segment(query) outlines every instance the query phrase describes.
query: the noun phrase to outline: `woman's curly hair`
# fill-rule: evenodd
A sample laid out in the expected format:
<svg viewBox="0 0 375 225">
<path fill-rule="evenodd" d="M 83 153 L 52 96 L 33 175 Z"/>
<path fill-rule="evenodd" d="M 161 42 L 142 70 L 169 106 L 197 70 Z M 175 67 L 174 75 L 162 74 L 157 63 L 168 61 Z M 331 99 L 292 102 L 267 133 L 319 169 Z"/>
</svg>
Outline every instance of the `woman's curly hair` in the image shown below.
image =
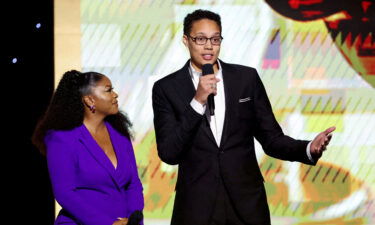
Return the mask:
<svg viewBox="0 0 375 225">
<path fill-rule="evenodd" d="M 85 106 L 83 102 L 82 97 L 91 93 L 91 87 L 96 85 L 96 83 L 102 79 L 105 75 L 95 72 L 90 72 L 82 73 L 76 70 L 72 70 L 65 73 L 59 83 L 45 114 L 38 123 L 32 137 L 32 142 L 44 156 L 46 153 L 46 147 L 44 142 L 44 138 L 49 130 L 70 130 L 83 124 L 84 114 L 84 108 Z M 130 139 L 132 138 L 131 130 L 132 124 L 125 114 L 119 112 L 116 114 L 107 116 L 104 120 L 111 124 L 116 130 L 126 137 Z"/>
</svg>

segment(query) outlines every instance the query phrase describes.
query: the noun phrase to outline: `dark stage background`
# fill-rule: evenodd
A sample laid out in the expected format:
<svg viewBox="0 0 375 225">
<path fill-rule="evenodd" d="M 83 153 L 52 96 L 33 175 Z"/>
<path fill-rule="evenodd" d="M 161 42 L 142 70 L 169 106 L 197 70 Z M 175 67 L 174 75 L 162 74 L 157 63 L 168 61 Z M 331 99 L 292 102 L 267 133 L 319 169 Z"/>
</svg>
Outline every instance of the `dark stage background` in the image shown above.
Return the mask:
<svg viewBox="0 0 375 225">
<path fill-rule="evenodd" d="M 2 13 L 3 20 L 2 45 L 2 62 L 4 66 L 2 83 L 3 103 L 3 122 L 5 131 L 3 137 L 2 157 L 3 177 L 2 181 L 3 193 L 1 204 L 5 209 L 2 213 L 2 222 L 14 224 L 53 224 L 54 216 L 54 201 L 47 170 L 45 157 L 41 156 L 38 151 L 31 143 L 31 136 L 36 123 L 46 108 L 53 92 L 54 73 L 53 42 L 53 1 L 43 0 L 36 1 L 14 1 L 3 4 Z"/>
</svg>

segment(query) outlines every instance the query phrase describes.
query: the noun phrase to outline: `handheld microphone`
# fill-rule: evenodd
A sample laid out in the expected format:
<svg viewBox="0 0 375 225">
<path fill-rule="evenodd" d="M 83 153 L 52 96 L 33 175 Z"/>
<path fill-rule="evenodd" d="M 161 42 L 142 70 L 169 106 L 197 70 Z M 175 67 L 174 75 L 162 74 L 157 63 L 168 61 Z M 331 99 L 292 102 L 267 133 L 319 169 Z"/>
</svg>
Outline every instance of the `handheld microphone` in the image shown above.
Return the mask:
<svg viewBox="0 0 375 225">
<path fill-rule="evenodd" d="M 207 102 L 210 114 L 212 117 L 214 114 L 215 107 L 214 98 L 214 94 L 210 94 L 208 97 Z M 202 67 L 202 76 L 209 75 L 207 74 L 212 74 L 214 73 L 213 66 L 212 64 L 204 64 Z"/>
<path fill-rule="evenodd" d="M 135 211 L 130 215 L 128 219 L 128 223 L 126 224 L 131 225 L 140 225 L 140 224 L 143 219 L 143 215 L 142 211 L 138 210 Z"/>
</svg>

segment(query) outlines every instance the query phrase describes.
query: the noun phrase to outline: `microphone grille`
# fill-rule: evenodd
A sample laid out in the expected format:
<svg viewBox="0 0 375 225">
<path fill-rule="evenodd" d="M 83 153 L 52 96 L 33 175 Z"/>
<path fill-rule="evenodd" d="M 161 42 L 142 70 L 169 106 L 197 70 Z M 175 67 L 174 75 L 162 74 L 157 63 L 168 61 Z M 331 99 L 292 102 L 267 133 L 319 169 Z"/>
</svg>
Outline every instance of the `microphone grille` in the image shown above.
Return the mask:
<svg viewBox="0 0 375 225">
<path fill-rule="evenodd" d="M 211 64 L 204 64 L 202 67 L 202 75 L 212 74 L 214 73 L 213 69 L 213 65 Z"/>
</svg>

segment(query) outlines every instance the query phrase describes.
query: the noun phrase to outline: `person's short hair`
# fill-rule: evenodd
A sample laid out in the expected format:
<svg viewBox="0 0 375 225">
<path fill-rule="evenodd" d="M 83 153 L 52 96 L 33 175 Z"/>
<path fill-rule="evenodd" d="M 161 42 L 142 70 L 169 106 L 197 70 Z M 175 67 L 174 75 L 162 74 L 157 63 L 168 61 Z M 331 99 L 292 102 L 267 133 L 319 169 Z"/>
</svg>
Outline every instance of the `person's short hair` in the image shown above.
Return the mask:
<svg viewBox="0 0 375 225">
<path fill-rule="evenodd" d="M 184 25 L 183 29 L 184 35 L 189 35 L 192 29 L 192 27 L 193 23 L 202 19 L 207 19 L 212 20 L 216 22 L 220 29 L 220 33 L 222 31 L 221 20 L 220 15 L 217 14 L 213 12 L 206 10 L 198 9 L 191 13 L 187 14 L 187 15 L 184 19 Z"/>
</svg>

